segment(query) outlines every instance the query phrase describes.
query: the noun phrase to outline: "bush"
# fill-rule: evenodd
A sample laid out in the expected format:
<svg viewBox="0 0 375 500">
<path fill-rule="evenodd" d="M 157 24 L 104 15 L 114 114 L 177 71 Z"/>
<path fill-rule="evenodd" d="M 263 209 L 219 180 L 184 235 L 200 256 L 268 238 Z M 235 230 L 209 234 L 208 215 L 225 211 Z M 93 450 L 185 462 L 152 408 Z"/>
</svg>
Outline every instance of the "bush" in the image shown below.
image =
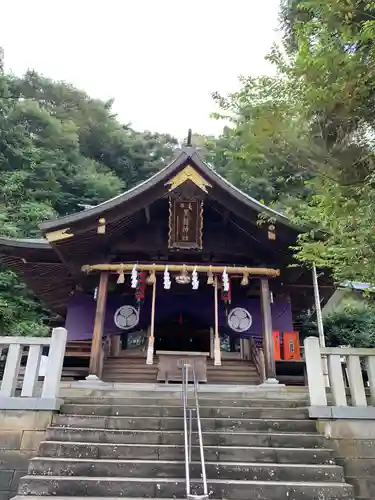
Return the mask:
<svg viewBox="0 0 375 500">
<path fill-rule="evenodd" d="M 348 305 L 342 309 L 332 313 L 324 319 L 324 330 L 327 346 L 336 347 L 342 345 L 349 345 L 352 347 L 375 347 L 375 308 L 370 305 Z"/>
</svg>

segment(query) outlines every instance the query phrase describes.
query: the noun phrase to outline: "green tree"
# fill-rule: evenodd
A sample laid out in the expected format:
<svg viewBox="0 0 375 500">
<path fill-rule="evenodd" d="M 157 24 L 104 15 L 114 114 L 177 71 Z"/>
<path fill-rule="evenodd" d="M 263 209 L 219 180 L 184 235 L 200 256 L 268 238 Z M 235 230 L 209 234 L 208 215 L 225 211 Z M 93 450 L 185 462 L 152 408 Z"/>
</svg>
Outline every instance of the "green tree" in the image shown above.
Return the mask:
<svg viewBox="0 0 375 500">
<path fill-rule="evenodd" d="M 375 347 L 375 309 L 371 300 L 369 303 L 358 304 L 347 304 L 323 318 L 324 333 L 326 341 L 326 345 L 330 347 L 348 346 L 361 348 Z M 318 329 L 315 319 L 311 318 L 311 314 L 302 313 L 298 319 L 299 331 L 303 338 L 310 336 L 318 336 Z"/>
<path fill-rule="evenodd" d="M 224 154 L 227 164 L 222 166 L 222 172 L 229 180 L 246 192 L 268 204 L 276 203 L 281 206 L 289 198 L 308 196 L 309 190 L 305 184 L 305 180 L 310 178 L 312 165 L 316 154 L 306 136 L 306 125 L 301 119 L 298 113 L 297 91 L 289 80 L 277 76 L 275 77 L 241 78 L 242 89 L 225 97 L 217 93 L 212 94 L 214 99 L 222 111 L 214 115 L 217 119 L 224 119 L 232 123 L 232 127 L 226 127 L 218 142 L 226 148 Z"/>
<path fill-rule="evenodd" d="M 260 184 L 266 201 L 273 202 L 297 223 L 309 229 L 301 236 L 297 249 L 299 258 L 306 262 L 316 262 L 318 266 L 331 268 L 336 280 L 350 279 L 375 282 L 374 211 L 374 163 L 375 55 L 374 2 L 361 0 L 334 0 L 327 2 L 320 0 L 283 1 L 282 15 L 284 34 L 283 49 L 274 48 L 268 57 L 276 69 L 275 77 L 243 78 L 240 91 L 227 97 L 213 95 L 221 108 L 220 115 L 232 120 L 231 133 L 236 145 L 226 153 L 233 160 L 228 164 L 229 176 L 252 193 L 256 194 L 256 183 Z M 325 238 L 316 239 L 318 230 Z"/>
<path fill-rule="evenodd" d="M 20 98 L 34 100 L 52 116 L 64 123 L 72 123 L 76 129 L 79 150 L 82 156 L 92 160 L 103 168 L 107 168 L 123 181 L 125 187 L 129 188 L 151 176 L 172 159 L 178 144 L 177 140 L 169 134 L 163 134 L 147 132 L 137 132 L 127 124 L 120 124 L 112 110 L 113 100 L 105 102 L 97 99 L 93 99 L 84 92 L 64 82 L 56 82 L 40 75 L 34 71 L 28 71 L 22 78 L 12 78 L 12 92 Z"/>
<path fill-rule="evenodd" d="M 0 74 L 0 174 L 3 181 L 0 185 L 0 236 L 17 237 L 40 237 L 38 225 L 43 220 L 75 212 L 81 209 L 83 205 L 95 205 L 116 195 L 157 171 L 173 156 L 177 141 L 171 135 L 136 131 L 118 121 L 111 111 L 112 101 L 104 102 L 92 99 L 86 94 L 63 82 L 55 82 L 30 71 L 23 78 Z M 40 333 L 44 331 L 42 319 L 51 316 L 10 270 L 2 269 L 0 273 L 0 331 L 21 334 Z"/>
<path fill-rule="evenodd" d="M 375 311 L 373 306 L 366 305 L 359 306 L 348 306 L 338 311 L 332 313 L 324 319 L 324 330 L 328 346 L 335 347 L 342 345 L 348 345 L 354 347 L 362 347 L 366 348 L 375 346 Z"/>
</svg>

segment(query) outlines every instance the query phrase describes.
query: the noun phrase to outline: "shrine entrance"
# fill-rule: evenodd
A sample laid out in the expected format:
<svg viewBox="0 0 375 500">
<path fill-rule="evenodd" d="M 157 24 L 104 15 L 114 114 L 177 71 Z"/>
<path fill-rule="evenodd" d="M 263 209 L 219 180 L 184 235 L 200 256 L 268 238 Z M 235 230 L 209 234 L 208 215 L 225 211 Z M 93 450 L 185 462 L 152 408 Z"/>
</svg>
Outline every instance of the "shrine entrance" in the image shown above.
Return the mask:
<svg viewBox="0 0 375 500">
<path fill-rule="evenodd" d="M 181 315 L 171 317 L 167 320 L 161 323 L 155 325 L 155 351 L 210 352 L 210 326 L 191 315 Z"/>
</svg>

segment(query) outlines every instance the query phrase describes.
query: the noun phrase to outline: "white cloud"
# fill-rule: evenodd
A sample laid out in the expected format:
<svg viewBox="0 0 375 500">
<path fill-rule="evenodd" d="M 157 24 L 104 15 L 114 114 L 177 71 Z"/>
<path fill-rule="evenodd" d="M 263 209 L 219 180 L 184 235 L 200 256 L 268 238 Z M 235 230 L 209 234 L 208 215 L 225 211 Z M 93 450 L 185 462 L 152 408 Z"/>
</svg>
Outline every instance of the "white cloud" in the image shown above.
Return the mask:
<svg viewBox="0 0 375 500">
<path fill-rule="evenodd" d="M 208 118 L 214 108 L 210 93 L 216 90 L 225 93 L 236 89 L 238 74 L 255 75 L 272 71 L 264 58 L 277 34 L 276 30 L 279 0 L 183 0 L 67 0 L 60 2 L 49 0 L 3 0 L 1 7 L 2 26 L 0 36 L 0 46 L 4 47 L 6 68 L 19 75 L 30 67 L 50 77 L 70 82 L 98 98 L 115 98 L 115 110 L 122 121 L 132 123 L 135 128 L 170 132 L 182 138 L 190 126 L 197 133 L 219 133 L 222 125 Z"/>
</svg>

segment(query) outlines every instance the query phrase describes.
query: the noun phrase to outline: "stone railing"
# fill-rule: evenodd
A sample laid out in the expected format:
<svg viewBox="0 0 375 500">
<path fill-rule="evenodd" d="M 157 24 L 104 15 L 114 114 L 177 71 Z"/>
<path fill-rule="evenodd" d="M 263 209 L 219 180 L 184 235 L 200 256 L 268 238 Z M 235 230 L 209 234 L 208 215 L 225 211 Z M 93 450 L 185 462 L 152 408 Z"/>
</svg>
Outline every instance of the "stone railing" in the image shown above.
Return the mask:
<svg viewBox="0 0 375 500">
<path fill-rule="evenodd" d="M 31 337 L 0 337 L 0 347 L 3 351 L 6 346 L 8 348 L 5 365 L 0 388 L 0 409 L 20 409 L 51 410 L 58 409 L 61 402 L 58 397 L 67 338 L 67 331 L 63 328 L 54 328 L 51 337 L 47 338 Z M 44 346 L 49 346 L 49 354 L 45 359 L 42 355 L 42 350 Z M 38 384 L 38 378 L 42 378 L 42 383 Z"/>
<path fill-rule="evenodd" d="M 307 337 L 304 342 L 306 367 L 310 400 L 310 417 L 315 418 L 326 418 L 371 419 L 375 418 L 375 348 L 320 348 L 318 337 Z M 324 366 L 328 370 L 329 385 L 328 389 L 323 371 Z M 368 382 L 364 380 L 364 376 L 367 372 Z"/>
</svg>

